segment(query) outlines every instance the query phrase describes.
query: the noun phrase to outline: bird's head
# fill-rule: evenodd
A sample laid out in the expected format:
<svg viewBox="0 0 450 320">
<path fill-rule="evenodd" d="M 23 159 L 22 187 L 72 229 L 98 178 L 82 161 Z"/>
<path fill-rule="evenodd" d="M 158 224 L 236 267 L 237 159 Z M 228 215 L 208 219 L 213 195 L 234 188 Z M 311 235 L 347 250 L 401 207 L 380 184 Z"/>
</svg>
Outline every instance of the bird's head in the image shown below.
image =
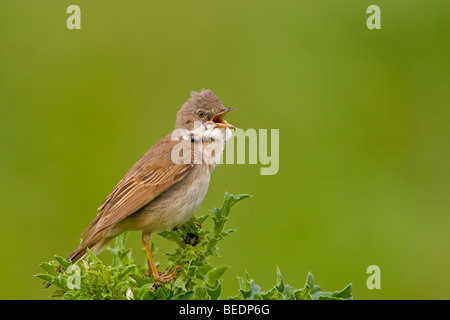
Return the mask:
<svg viewBox="0 0 450 320">
<path fill-rule="evenodd" d="M 200 123 L 209 127 L 223 129 L 235 129 L 237 128 L 226 122 L 223 115 L 235 109 L 225 107 L 217 96 L 210 90 L 201 89 L 201 92 L 191 92 L 191 98 L 186 101 L 178 112 L 175 125 L 175 129 L 186 129 L 190 131 L 193 130 L 196 123 Z"/>
</svg>

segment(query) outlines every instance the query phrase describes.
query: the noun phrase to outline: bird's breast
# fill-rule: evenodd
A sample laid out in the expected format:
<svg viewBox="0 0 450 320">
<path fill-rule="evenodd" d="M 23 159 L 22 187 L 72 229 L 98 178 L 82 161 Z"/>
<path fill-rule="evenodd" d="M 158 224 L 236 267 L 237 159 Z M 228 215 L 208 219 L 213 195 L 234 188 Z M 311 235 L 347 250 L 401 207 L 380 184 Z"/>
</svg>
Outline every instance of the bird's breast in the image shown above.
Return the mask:
<svg viewBox="0 0 450 320">
<path fill-rule="evenodd" d="M 209 165 L 203 164 L 194 165 L 190 172 L 180 181 L 175 184 L 145 206 L 127 218 L 124 222 L 126 225 L 126 229 L 133 230 L 143 230 L 151 232 L 160 232 L 181 225 L 187 221 L 198 211 L 207 192 L 209 184 L 212 169 Z"/>
</svg>

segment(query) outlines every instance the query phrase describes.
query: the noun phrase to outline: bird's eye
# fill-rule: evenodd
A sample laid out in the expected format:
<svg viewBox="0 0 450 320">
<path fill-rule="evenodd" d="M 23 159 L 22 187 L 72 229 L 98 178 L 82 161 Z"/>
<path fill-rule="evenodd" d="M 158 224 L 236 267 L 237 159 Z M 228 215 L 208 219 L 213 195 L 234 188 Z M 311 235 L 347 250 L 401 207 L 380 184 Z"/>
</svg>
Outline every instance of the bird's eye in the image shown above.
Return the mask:
<svg viewBox="0 0 450 320">
<path fill-rule="evenodd" d="M 206 115 L 205 111 L 201 110 L 198 110 L 197 113 L 200 118 L 202 118 Z"/>
</svg>

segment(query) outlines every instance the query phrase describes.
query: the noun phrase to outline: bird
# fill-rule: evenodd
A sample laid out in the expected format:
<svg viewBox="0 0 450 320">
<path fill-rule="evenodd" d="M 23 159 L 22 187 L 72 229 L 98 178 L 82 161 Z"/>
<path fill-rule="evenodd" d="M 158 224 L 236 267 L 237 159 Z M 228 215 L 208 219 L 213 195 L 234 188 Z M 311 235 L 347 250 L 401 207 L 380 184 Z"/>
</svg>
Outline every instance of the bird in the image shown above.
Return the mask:
<svg viewBox="0 0 450 320">
<path fill-rule="evenodd" d="M 231 129 L 237 129 L 224 119 L 224 115 L 234 109 L 223 105 L 220 99 L 209 89 L 203 89 L 198 92 L 192 91 L 190 96 L 177 112 L 174 130 L 162 138 L 147 151 L 126 173 L 98 208 L 98 213 L 82 234 L 80 244 L 66 259 L 74 264 L 85 257 L 88 249 L 97 255 L 107 248 L 110 241 L 125 231 L 142 231 L 141 239 L 146 251 L 150 270 L 156 283 L 166 283 L 177 277 L 176 272 L 183 266 L 169 267 L 166 272 L 160 274 L 155 265 L 149 245 L 151 235 L 180 226 L 188 221 L 199 209 L 208 189 L 211 175 L 223 151 L 225 142 L 232 134 Z"/>
</svg>

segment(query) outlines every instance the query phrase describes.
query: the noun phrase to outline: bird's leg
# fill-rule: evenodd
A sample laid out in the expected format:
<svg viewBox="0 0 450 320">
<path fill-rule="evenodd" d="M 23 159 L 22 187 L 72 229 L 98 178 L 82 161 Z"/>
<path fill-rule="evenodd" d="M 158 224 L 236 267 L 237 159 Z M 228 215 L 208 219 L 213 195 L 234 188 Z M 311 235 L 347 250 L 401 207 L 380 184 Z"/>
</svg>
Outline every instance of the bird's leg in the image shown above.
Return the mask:
<svg viewBox="0 0 450 320">
<path fill-rule="evenodd" d="M 149 265 L 150 269 L 151 267 L 151 272 L 155 277 L 159 276 L 158 272 L 154 263 L 154 262 L 149 246 L 149 242 L 151 237 L 151 233 L 143 232 L 142 235 L 142 242 L 145 248 L 148 257 Z"/>
<path fill-rule="evenodd" d="M 170 274 L 172 267 L 169 267 L 167 271 L 160 275 L 157 270 L 148 244 L 150 240 L 151 234 L 151 233 L 143 231 L 142 236 L 142 242 L 145 248 L 148 258 L 150 267 L 156 283 L 166 283 L 173 279 L 177 278 L 176 274 L 177 272 L 182 266 L 177 266 L 175 267 L 173 272 Z"/>
</svg>

